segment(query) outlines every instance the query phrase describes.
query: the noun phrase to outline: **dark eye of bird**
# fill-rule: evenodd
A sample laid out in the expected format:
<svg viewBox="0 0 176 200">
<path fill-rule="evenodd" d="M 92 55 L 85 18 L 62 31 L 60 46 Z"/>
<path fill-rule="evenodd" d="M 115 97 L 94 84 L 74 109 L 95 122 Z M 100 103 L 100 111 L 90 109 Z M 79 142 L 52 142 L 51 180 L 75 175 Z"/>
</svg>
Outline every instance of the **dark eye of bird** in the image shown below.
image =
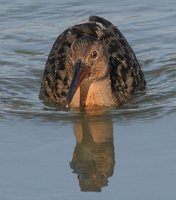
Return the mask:
<svg viewBox="0 0 176 200">
<path fill-rule="evenodd" d="M 97 51 L 93 51 L 91 54 L 91 58 L 95 60 L 95 58 L 96 60 L 98 56 L 98 52 Z"/>
</svg>

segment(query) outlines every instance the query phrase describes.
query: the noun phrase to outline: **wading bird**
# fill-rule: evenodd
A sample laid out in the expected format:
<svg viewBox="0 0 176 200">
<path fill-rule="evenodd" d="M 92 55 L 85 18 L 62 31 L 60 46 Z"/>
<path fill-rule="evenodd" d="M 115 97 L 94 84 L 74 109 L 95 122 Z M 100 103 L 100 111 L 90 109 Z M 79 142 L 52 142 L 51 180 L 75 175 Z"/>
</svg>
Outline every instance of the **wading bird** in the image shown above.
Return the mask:
<svg viewBox="0 0 176 200">
<path fill-rule="evenodd" d="M 96 105 L 99 106 L 118 106 L 126 102 L 136 92 L 145 90 L 146 86 L 145 78 L 140 65 L 132 49 L 123 35 L 113 24 L 106 20 L 97 16 L 91 16 L 88 22 L 72 26 L 63 32 L 56 40 L 49 54 L 46 64 L 40 91 L 40 98 L 46 103 L 53 103 L 62 108 L 68 107 L 72 108 L 79 107 L 87 107 Z"/>
</svg>

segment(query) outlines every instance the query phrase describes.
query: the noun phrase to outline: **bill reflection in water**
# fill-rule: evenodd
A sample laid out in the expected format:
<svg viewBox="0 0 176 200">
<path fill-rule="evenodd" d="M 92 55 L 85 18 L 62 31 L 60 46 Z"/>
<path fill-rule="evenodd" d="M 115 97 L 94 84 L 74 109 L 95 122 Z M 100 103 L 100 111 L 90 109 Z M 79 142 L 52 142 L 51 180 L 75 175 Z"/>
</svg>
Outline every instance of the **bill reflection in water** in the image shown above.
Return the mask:
<svg viewBox="0 0 176 200">
<path fill-rule="evenodd" d="M 74 132 L 76 140 L 76 145 L 74 150 L 73 157 L 70 163 L 70 166 L 77 175 L 78 181 L 79 179 L 79 184 L 81 191 L 85 191 L 100 192 L 101 188 L 108 185 L 108 178 L 113 175 L 113 172 L 115 163 L 115 159 L 113 139 L 113 128 L 111 119 L 109 115 L 105 115 L 97 117 L 93 116 L 90 114 L 85 114 L 85 116 L 75 122 L 74 127 Z"/>
</svg>

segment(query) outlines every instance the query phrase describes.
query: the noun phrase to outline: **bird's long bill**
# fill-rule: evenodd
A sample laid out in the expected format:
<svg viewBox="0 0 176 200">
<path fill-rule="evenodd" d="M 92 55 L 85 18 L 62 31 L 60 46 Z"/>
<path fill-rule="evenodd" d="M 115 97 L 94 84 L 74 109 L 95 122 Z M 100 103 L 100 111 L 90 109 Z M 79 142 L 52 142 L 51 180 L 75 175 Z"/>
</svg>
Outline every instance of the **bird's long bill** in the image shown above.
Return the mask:
<svg viewBox="0 0 176 200">
<path fill-rule="evenodd" d="M 86 76 L 88 71 L 88 68 L 85 66 L 84 65 L 82 62 L 82 61 L 79 60 L 79 61 L 75 63 L 74 67 L 74 71 L 73 78 L 71 82 L 71 84 L 67 94 L 66 101 L 67 105 L 69 105 L 72 100 L 73 97 L 77 89 L 80 85 Z"/>
</svg>

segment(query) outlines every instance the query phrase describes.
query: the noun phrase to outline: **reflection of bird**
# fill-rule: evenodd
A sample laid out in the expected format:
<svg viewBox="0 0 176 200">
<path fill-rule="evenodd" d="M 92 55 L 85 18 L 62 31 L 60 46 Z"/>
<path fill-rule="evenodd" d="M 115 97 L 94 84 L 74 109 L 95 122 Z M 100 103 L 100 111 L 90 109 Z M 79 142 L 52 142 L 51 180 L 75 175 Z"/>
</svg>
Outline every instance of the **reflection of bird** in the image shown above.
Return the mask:
<svg viewBox="0 0 176 200">
<path fill-rule="evenodd" d="M 113 140 L 113 128 L 111 119 L 109 114 L 106 112 L 101 114 L 101 116 L 88 115 L 86 114 L 78 120 L 75 121 L 74 126 L 74 131 L 76 139 L 76 145 L 74 150 L 73 157 L 70 163 L 70 167 L 72 168 L 74 173 L 76 173 L 78 178 L 81 191 L 85 191 L 100 192 L 103 187 L 108 185 L 108 181 L 109 177 L 113 175 L 114 168 L 115 162 L 115 156 Z"/>
<path fill-rule="evenodd" d="M 117 28 L 107 20 L 96 16 L 90 17 L 88 22 L 77 25 L 67 29 L 58 37 L 53 46 L 47 60 L 40 92 L 40 98 L 44 100 L 47 103 L 56 103 L 58 106 L 63 107 L 68 106 L 73 107 L 97 105 L 102 106 L 117 106 L 127 101 L 132 94 L 140 90 L 144 90 L 146 84 L 142 70 L 132 49 L 129 45 L 125 38 Z"/>
<path fill-rule="evenodd" d="M 70 167 L 72 168 L 74 173 L 78 174 L 79 184 L 82 192 L 83 191 L 93 191 L 97 192 L 101 191 L 102 187 L 107 186 L 108 184 L 108 178 L 113 175 L 114 165 L 115 165 L 113 140 L 104 142 L 102 143 L 97 143 L 92 140 L 87 138 L 88 141 L 84 141 L 80 143 L 77 143 L 74 152 L 72 160 L 70 163 Z"/>
</svg>

